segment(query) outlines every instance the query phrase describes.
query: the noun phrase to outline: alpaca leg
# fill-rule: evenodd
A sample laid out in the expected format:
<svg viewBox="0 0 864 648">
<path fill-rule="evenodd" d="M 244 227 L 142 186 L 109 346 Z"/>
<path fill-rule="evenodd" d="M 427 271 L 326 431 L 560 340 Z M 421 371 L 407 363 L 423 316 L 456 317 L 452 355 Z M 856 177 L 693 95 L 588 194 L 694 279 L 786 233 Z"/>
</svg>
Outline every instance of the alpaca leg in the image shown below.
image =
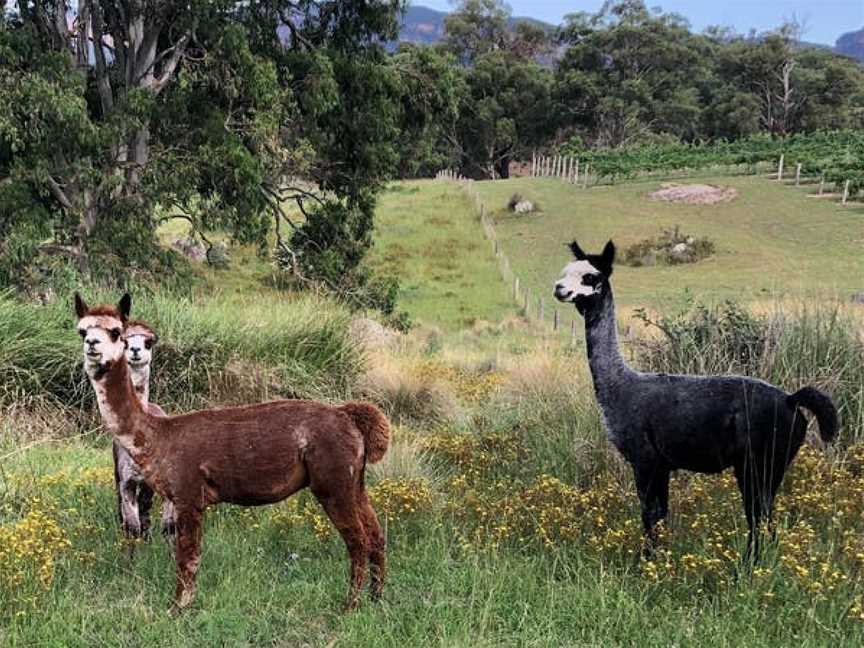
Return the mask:
<svg viewBox="0 0 864 648">
<path fill-rule="evenodd" d="M 162 534 L 165 539 L 169 544 L 173 548 L 176 543 L 176 524 L 175 519 L 176 513 L 173 503 L 169 500 L 163 498 L 160 523 Z"/>
<path fill-rule="evenodd" d="M 386 540 L 378 520 L 376 513 L 372 507 L 364 487 L 358 496 L 358 505 L 360 512 L 361 521 L 365 530 L 366 538 L 368 542 L 371 579 L 371 589 L 370 593 L 373 600 L 380 600 L 386 577 Z"/>
<path fill-rule="evenodd" d="M 735 465 L 735 476 L 741 494 L 749 531 L 748 536 L 747 547 L 742 559 L 746 564 L 751 561 L 756 562 L 759 556 L 759 528 L 764 508 L 764 504 L 761 494 L 762 489 L 759 480 L 759 473 L 753 465 L 752 460 L 746 460 Z"/>
<path fill-rule="evenodd" d="M 338 493 L 328 491 L 313 490 L 313 493 L 342 537 L 347 549 L 351 563 L 351 571 L 349 593 L 345 607 L 346 611 L 352 610 L 357 606 L 360 592 L 365 581 L 368 552 L 364 526 L 360 519 L 356 497 L 353 486 Z"/>
<path fill-rule="evenodd" d="M 119 485 L 119 491 L 120 515 L 122 528 L 127 538 L 137 538 L 141 536 L 142 531 L 138 512 L 137 489 L 137 485 L 134 480 L 122 479 Z"/>
<path fill-rule="evenodd" d="M 668 516 L 668 503 L 670 470 L 663 465 L 654 464 L 646 466 L 635 467 L 635 479 L 641 507 L 644 537 L 643 556 L 651 557 L 658 543 L 656 525 Z"/>
<path fill-rule="evenodd" d="M 176 518 L 177 529 L 175 559 L 176 567 L 176 584 L 174 606 L 174 611 L 179 611 L 189 606 L 194 599 L 196 588 L 196 576 L 200 560 L 202 530 L 202 512 L 194 509 L 177 511 Z"/>
<path fill-rule="evenodd" d="M 150 527 L 150 514 L 154 493 L 152 489 L 142 480 L 138 482 L 137 494 L 136 497 L 142 537 L 149 537 Z"/>
</svg>

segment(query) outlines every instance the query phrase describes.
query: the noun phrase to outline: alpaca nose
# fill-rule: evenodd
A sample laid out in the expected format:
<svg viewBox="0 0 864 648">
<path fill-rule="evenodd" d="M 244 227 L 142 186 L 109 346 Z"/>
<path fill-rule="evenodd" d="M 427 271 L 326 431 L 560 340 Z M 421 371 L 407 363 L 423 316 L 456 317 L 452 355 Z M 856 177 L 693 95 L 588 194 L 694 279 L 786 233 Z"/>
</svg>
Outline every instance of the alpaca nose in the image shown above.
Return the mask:
<svg viewBox="0 0 864 648">
<path fill-rule="evenodd" d="M 554 296 L 558 299 L 564 299 L 570 295 L 571 291 L 568 291 L 563 284 L 559 283 L 555 285 L 554 292 Z"/>
<path fill-rule="evenodd" d="M 92 350 L 99 343 L 98 339 L 88 339 L 87 338 L 86 343 Z"/>
</svg>

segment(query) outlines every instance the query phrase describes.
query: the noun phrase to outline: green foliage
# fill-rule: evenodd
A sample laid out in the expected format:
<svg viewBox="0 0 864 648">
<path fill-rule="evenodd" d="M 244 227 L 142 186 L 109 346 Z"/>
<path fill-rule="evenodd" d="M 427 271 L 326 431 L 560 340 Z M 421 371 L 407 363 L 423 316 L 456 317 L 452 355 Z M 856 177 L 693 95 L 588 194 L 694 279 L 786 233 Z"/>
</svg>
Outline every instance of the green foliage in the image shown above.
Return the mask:
<svg viewBox="0 0 864 648">
<path fill-rule="evenodd" d="M 853 195 L 864 189 L 864 175 L 861 162 L 864 157 L 864 132 L 857 130 L 821 131 L 809 134 L 797 134 L 782 138 L 774 138 L 762 133 L 733 141 L 688 144 L 680 143 L 610 149 L 581 150 L 579 139 L 562 147 L 565 154 L 578 155 L 580 162 L 591 166 L 591 174 L 602 180 L 614 182 L 633 177 L 642 173 L 667 173 L 686 169 L 696 171 L 712 167 L 729 167 L 742 166 L 752 172 L 761 163 L 777 163 L 783 154 L 788 165 L 802 163 L 802 174 L 822 176 L 838 190 L 842 190 L 846 180 L 850 180 L 850 191 Z"/>
<path fill-rule="evenodd" d="M 817 385 L 829 391 L 837 404 L 848 431 L 847 442 L 860 441 L 860 425 L 864 418 L 864 345 L 859 336 L 857 322 L 835 307 L 802 308 L 792 312 L 779 309 L 770 316 L 755 315 L 736 302 L 727 300 L 715 306 L 696 303 L 676 314 L 654 320 L 644 309 L 637 309 L 635 318 L 662 332 L 663 338 L 640 342 L 639 365 L 650 371 L 696 374 L 716 374 L 733 373 L 760 377 L 791 392 L 805 385 Z"/>
<path fill-rule="evenodd" d="M 145 319 L 159 333 L 158 370 L 154 374 L 151 397 L 169 410 L 181 411 L 227 402 L 251 402 L 279 396 L 335 397 L 350 392 L 363 361 L 356 346 L 348 338 L 348 315 L 343 309 L 312 297 L 294 299 L 288 304 L 270 299 L 247 303 L 210 298 L 204 303 L 166 293 L 149 294 L 138 291 L 134 297 L 132 316 Z M 72 328 L 74 316 L 69 293 L 59 295 L 49 307 L 22 302 L 8 294 L 0 295 L 0 339 L 5 340 L 0 351 L 0 404 L 8 405 L 16 401 L 40 401 L 68 408 L 81 414 L 89 411 L 93 393 L 81 368 L 81 345 Z M 116 299 L 117 294 L 86 294 L 93 302 Z"/>
<path fill-rule="evenodd" d="M 715 245 L 709 238 L 705 237 L 696 238 L 682 233 L 677 225 L 673 228 L 663 230 L 658 236 L 643 240 L 627 247 L 624 253 L 624 263 L 633 266 L 648 266 L 657 264 L 676 265 L 688 263 L 693 263 L 711 256 L 715 250 Z"/>
</svg>

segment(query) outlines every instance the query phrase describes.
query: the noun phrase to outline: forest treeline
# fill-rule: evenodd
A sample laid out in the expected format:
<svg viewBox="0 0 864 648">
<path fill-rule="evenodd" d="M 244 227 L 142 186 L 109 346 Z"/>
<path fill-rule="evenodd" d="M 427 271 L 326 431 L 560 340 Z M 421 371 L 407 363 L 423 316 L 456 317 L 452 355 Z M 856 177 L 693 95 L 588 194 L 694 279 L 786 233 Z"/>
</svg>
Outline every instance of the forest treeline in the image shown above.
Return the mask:
<svg viewBox="0 0 864 648">
<path fill-rule="evenodd" d="M 512 162 L 529 158 L 532 151 L 587 150 L 739 139 L 759 134 L 775 138 L 821 130 L 854 129 L 864 126 L 864 68 L 823 48 L 800 48 L 801 25 L 785 25 L 768 34 L 741 36 L 719 28 L 696 34 L 680 16 L 649 10 L 642 0 L 609 0 L 597 14 L 573 13 L 556 32 L 527 21 L 511 23 L 508 6 L 498 0 L 462 0 L 446 20 L 446 39 L 432 46 L 395 45 L 405 0 L 310 0 L 214 1 L 80 0 L 73 10 L 64 0 L 32 0 L 10 3 L 0 21 L 0 284 L 29 292 L 76 283 L 81 276 L 112 285 L 187 276 L 183 259 L 157 245 L 156 230 L 166 219 L 186 219 L 197 238 L 217 230 L 272 257 L 289 282 L 327 286 L 353 304 L 393 311 L 397 283 L 373 274 L 362 260 L 371 243 L 375 197 L 389 179 L 432 175 L 446 166 L 476 178 L 509 177 Z"/>
</svg>

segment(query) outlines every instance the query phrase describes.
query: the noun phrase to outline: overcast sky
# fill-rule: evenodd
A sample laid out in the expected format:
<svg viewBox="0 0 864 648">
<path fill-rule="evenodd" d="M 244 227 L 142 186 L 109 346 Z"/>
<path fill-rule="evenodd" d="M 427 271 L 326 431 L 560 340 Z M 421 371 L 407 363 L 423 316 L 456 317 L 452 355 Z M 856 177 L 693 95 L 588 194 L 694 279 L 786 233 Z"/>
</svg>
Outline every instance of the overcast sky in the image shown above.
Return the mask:
<svg viewBox="0 0 864 648">
<path fill-rule="evenodd" d="M 833 45 L 838 37 L 843 33 L 864 28 L 864 0 L 649 0 L 645 3 L 650 7 L 659 6 L 664 10 L 681 14 L 689 20 L 694 30 L 698 32 L 711 25 L 731 26 L 740 33 L 748 33 L 752 28 L 760 32 L 775 28 L 794 15 L 806 22 L 807 29 L 803 40 Z M 565 14 L 580 11 L 596 12 L 603 4 L 603 0 L 508 0 L 514 14 L 528 16 L 559 25 Z M 411 3 L 449 12 L 454 4 L 449 0 L 412 0 Z"/>
</svg>

